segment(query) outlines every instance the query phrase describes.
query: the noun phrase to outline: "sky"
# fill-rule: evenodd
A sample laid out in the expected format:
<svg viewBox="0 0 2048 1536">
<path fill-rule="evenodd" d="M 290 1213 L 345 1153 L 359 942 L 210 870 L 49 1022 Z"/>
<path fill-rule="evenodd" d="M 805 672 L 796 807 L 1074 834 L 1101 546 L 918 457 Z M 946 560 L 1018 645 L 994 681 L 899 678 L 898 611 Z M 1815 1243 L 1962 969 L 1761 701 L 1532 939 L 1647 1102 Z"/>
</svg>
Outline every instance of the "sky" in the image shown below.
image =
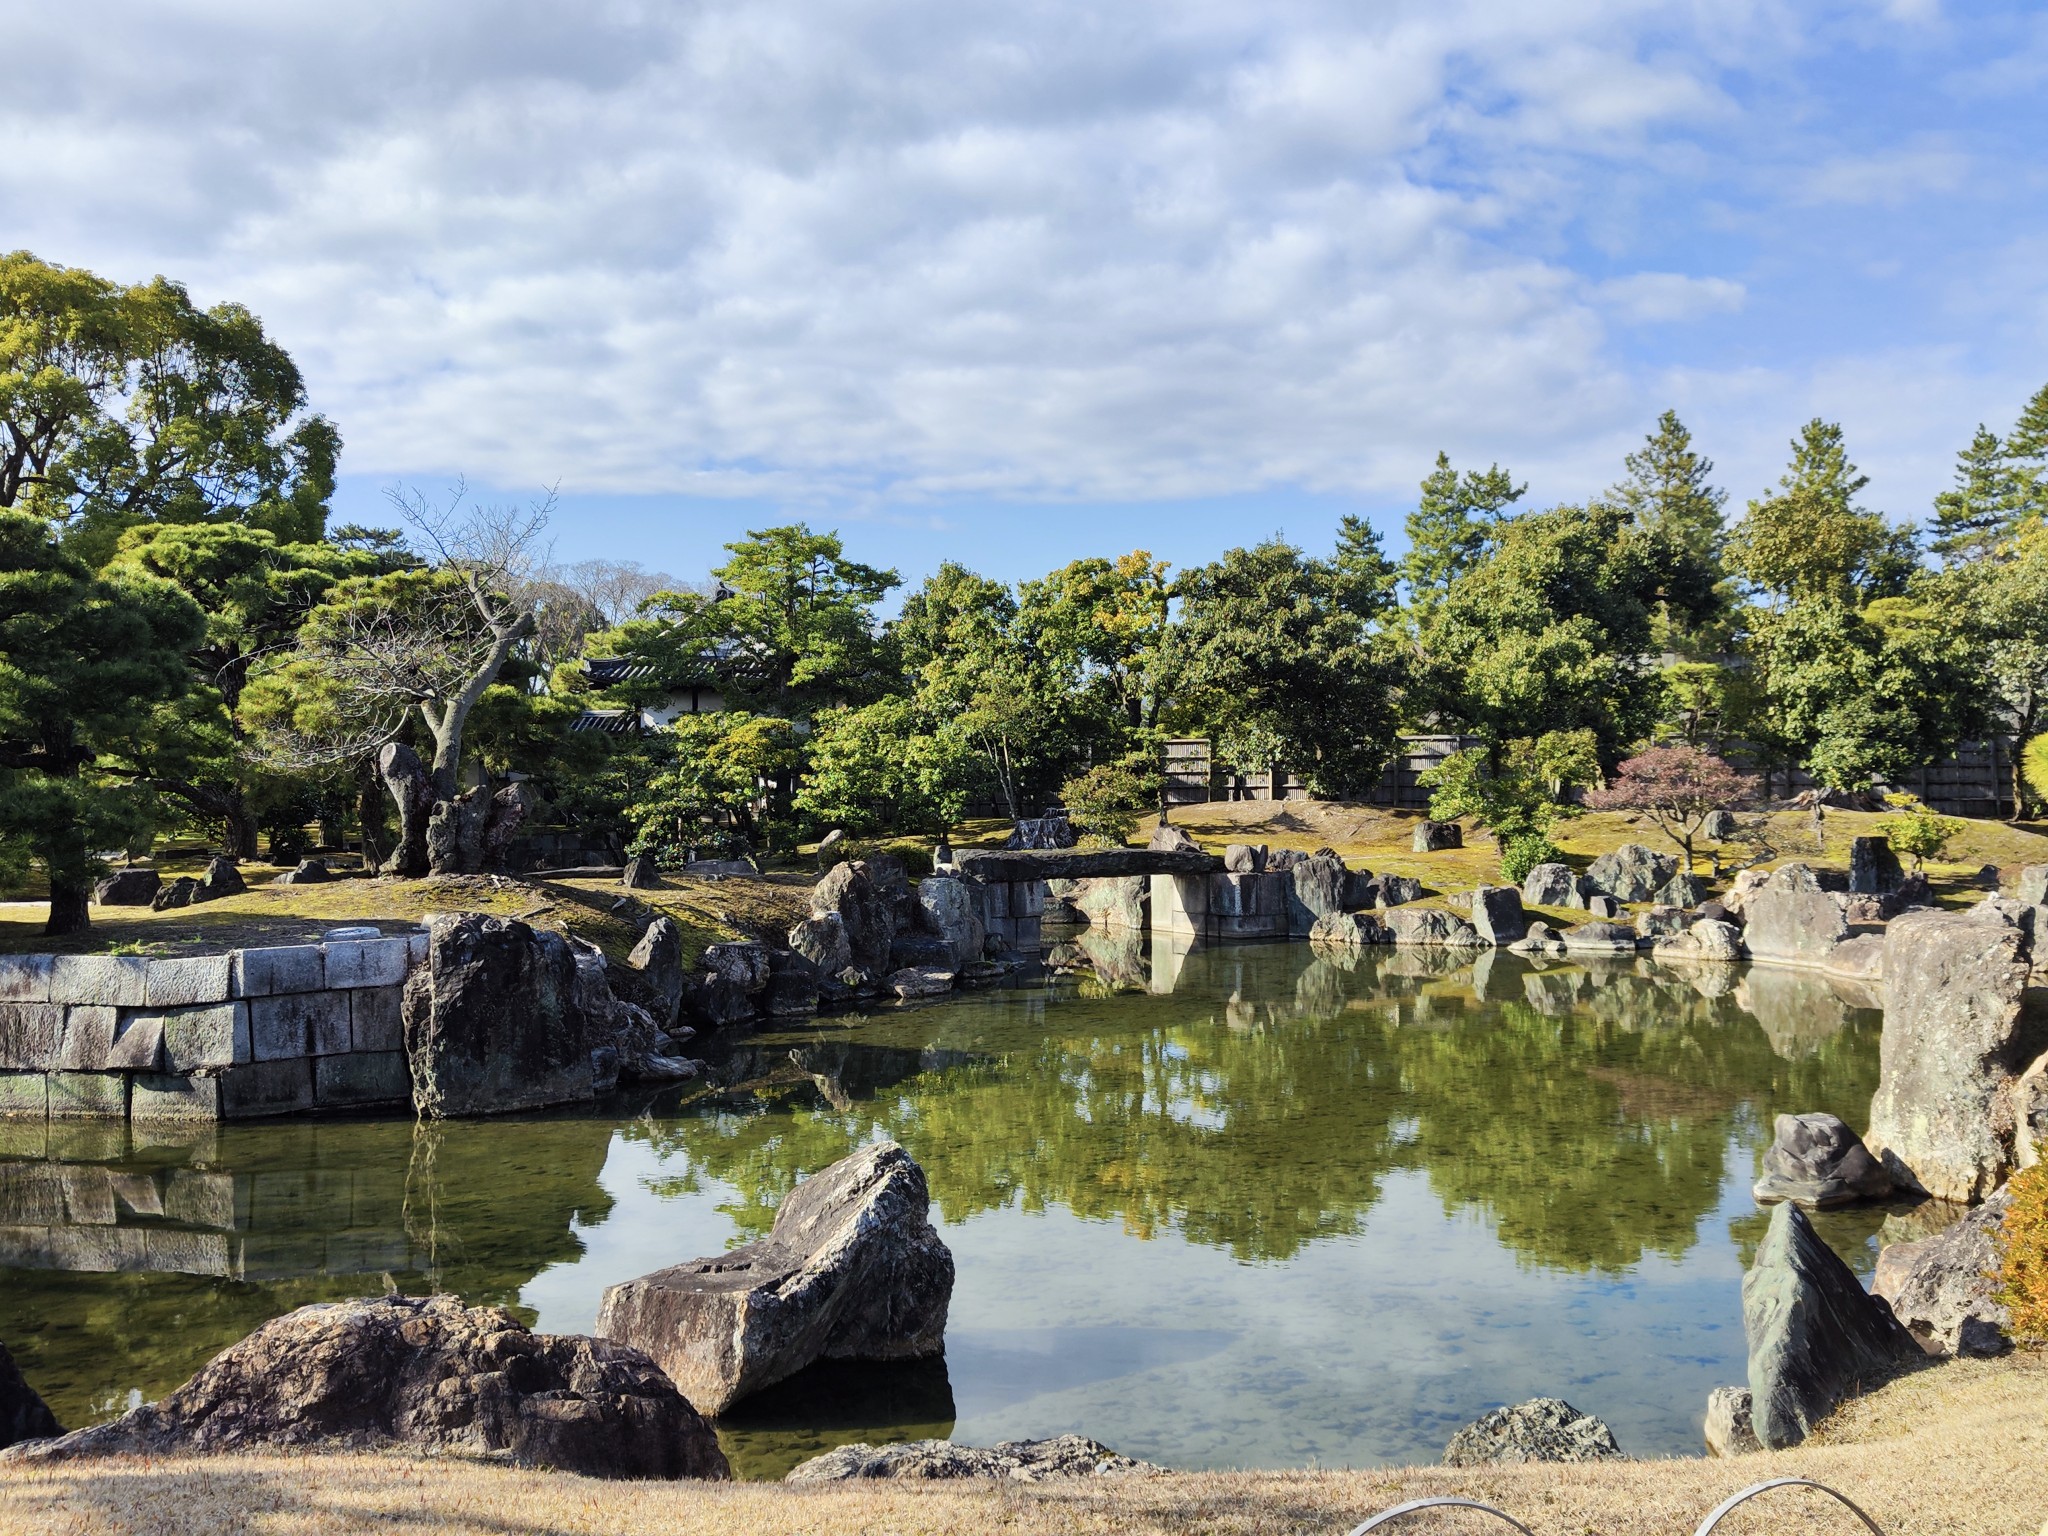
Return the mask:
<svg viewBox="0 0 2048 1536">
<path fill-rule="evenodd" d="M 1143 548 L 1183 566 L 1276 532 L 1318 548 L 1346 512 L 1367 516 L 1398 550 L 1402 518 L 1439 449 L 1461 467 L 1505 464 L 1544 506 L 1599 491 L 1664 408 L 1680 411 L 1737 508 L 1775 481 L 1800 422 L 1840 420 L 1877 509 L 1920 518 L 1979 420 L 2003 431 L 2048 372 L 2048 7 L 1987 0 L 1345 0 L 1116 0 L 724 0 L 278 4 L 276 0 L 0 0 L 13 69 L 0 106 L 0 244 L 128 281 L 165 273 L 206 303 L 245 303 L 293 355 L 345 443 L 336 518 L 383 522 L 392 486 L 518 501 L 554 492 L 557 559 L 621 558 L 697 580 L 746 529 L 799 520 L 841 531 L 853 556 L 917 578 L 947 558 L 1014 581 L 1080 556 Z"/>
</svg>

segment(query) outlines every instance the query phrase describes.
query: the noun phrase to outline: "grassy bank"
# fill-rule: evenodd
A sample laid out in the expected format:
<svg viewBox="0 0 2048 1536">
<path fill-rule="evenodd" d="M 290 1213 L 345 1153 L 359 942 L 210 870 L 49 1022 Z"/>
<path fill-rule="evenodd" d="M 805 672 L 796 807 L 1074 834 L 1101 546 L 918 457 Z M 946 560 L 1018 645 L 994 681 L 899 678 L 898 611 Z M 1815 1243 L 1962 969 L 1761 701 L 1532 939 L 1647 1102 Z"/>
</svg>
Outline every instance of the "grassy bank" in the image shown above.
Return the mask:
<svg viewBox="0 0 2048 1536">
<path fill-rule="evenodd" d="M 459 1536 L 826 1536 L 950 1536 L 979 1531 L 1015 1536 L 1163 1533 L 1167 1536 L 1334 1536 L 1393 1503 L 1433 1494 L 1464 1494 L 1503 1506 L 1541 1536 L 1689 1536 L 1708 1509 L 1735 1490 L 1770 1477 L 1808 1476 L 1838 1488 L 1869 1510 L 1890 1536 L 2034 1536 L 2048 1516 L 2048 1358 L 2037 1352 L 1990 1362 L 1960 1362 L 1922 1371 L 1849 1406 L 1807 1447 L 1729 1462 L 1701 1458 L 1585 1466 L 1174 1474 L 1085 1485 L 884 1484 L 798 1490 L 775 1485 L 623 1484 L 500 1467 L 379 1457 L 246 1457 L 0 1470 L 0 1532 L 25 1536 L 332 1536 L 377 1531 Z M 1811 1492 L 1767 1494 L 1719 1527 L 1729 1536 L 1839 1536 L 1855 1527 L 1847 1512 Z M 1421 1536 L 1507 1529 L 1430 1515 L 1406 1524 Z"/>
</svg>

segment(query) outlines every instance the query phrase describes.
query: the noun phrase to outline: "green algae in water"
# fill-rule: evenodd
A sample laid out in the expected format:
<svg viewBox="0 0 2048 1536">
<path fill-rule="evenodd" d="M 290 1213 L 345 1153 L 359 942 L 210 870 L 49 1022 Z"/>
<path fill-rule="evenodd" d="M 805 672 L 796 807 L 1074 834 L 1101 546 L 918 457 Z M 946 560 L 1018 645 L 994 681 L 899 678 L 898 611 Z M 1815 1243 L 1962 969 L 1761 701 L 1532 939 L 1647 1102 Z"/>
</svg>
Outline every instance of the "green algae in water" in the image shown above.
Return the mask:
<svg viewBox="0 0 2048 1536">
<path fill-rule="evenodd" d="M 945 1359 L 911 1371 L 814 1371 L 744 1406 L 719 1428 L 741 1474 L 771 1477 L 833 1443 L 949 1434 L 974 1443 L 1075 1430 L 1167 1465 L 1335 1465 L 1435 1459 L 1452 1430 L 1496 1404 L 1553 1393 L 1607 1419 L 1637 1456 L 1695 1451 L 1706 1390 L 1743 1376 L 1738 1277 L 1762 1226 L 1747 1195 L 1775 1113 L 1824 1109 L 1862 1126 L 1876 1081 L 1877 1021 L 1802 972 L 1532 965 L 1505 955 L 1368 954 L 1345 964 L 1294 945 L 1186 951 L 1091 936 L 1085 977 L 753 1036 L 728 1052 L 708 1089 L 617 1102 L 598 1114 L 447 1124 L 357 1120 L 179 1130 L 0 1123 L 0 1335 L 67 1426 L 95 1421 L 164 1393 L 263 1320 L 309 1302 L 396 1290 L 450 1290 L 555 1331 L 588 1330 L 606 1284 L 763 1233 L 794 1182 L 875 1137 L 900 1139 L 927 1170 L 940 1223 L 960 1265 Z M 1826 1216 L 1828 1238 L 1866 1274 L 1883 1211 Z"/>
</svg>

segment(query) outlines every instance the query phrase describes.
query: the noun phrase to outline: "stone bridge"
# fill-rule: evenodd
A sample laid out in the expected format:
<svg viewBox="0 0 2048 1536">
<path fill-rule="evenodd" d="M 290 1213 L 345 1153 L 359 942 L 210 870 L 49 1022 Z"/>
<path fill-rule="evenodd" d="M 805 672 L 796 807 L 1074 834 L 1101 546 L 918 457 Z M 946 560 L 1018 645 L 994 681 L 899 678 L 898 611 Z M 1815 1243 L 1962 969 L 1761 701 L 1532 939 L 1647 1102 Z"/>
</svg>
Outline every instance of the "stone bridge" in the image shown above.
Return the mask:
<svg viewBox="0 0 2048 1536">
<path fill-rule="evenodd" d="M 1315 916 L 1293 900 L 1293 876 L 1288 870 L 1228 871 L 1221 857 L 1196 850 L 1125 849 L 967 850 L 955 856 L 960 877 L 979 888 L 982 914 L 987 928 L 1020 954 L 1033 955 L 1042 951 L 1041 925 L 1049 880 L 1142 879 L 1149 881 L 1149 929 L 1185 939 L 1251 941 L 1306 936 Z"/>
</svg>

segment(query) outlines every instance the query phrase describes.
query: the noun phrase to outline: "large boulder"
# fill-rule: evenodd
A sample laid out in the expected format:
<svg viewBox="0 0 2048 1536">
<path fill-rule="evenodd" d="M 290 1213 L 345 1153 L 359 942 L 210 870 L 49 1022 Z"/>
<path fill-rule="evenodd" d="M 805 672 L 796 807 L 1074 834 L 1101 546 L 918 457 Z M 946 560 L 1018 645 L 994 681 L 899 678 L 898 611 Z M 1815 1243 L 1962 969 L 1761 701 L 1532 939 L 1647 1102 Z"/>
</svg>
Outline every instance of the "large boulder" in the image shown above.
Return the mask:
<svg viewBox="0 0 2048 1536">
<path fill-rule="evenodd" d="M 689 983 L 688 973 L 684 965 L 681 930 L 673 918 L 661 914 L 650 923 L 627 958 L 627 965 L 637 972 L 652 1006 L 651 1011 L 658 1026 L 666 1030 L 678 1020 Z"/>
<path fill-rule="evenodd" d="M 152 909 L 158 911 L 188 908 L 196 898 L 200 883 L 191 876 L 179 876 L 158 888 L 150 903 Z"/>
<path fill-rule="evenodd" d="M 876 975 L 885 973 L 897 925 L 891 901 L 868 872 L 868 860 L 838 864 L 819 879 L 811 894 L 811 917 L 839 916 L 847 939 L 851 965 Z"/>
<path fill-rule="evenodd" d="M 852 965 L 852 953 L 844 921 L 837 911 L 808 917 L 790 928 L 787 934 L 788 948 L 812 962 L 822 975 L 835 977 Z"/>
<path fill-rule="evenodd" d="M 1579 898 L 1579 877 L 1566 864 L 1553 862 L 1539 864 L 1531 868 L 1525 877 L 1521 890 L 1523 900 L 1530 905 L 1561 907 L 1573 905 Z"/>
<path fill-rule="evenodd" d="M 1742 1285 L 1744 1325 L 1748 1343 L 1753 1428 L 1760 1443 L 1771 1450 L 1796 1445 L 1843 1399 L 1877 1383 L 1904 1361 L 1921 1357 L 1919 1346 L 1883 1301 L 1869 1296 L 1847 1266 L 1818 1235 L 1801 1207 L 1787 1203 L 1774 1207 L 1768 1229 Z"/>
<path fill-rule="evenodd" d="M 1401 946 L 1477 948 L 1486 944 L 1471 923 L 1447 909 L 1403 907 L 1385 913 L 1381 921 L 1391 943 Z"/>
<path fill-rule="evenodd" d="M 1489 886 L 1479 888 L 1472 893 L 1471 922 L 1480 939 L 1496 946 L 1508 946 L 1519 942 L 1525 937 L 1528 925 L 1519 890 L 1511 886 Z"/>
<path fill-rule="evenodd" d="M 1877 1263 L 1872 1290 L 1890 1303 L 1894 1314 L 1929 1354 L 1984 1356 L 2002 1353 L 2009 1345 L 2010 1312 L 1998 1299 L 2000 1256 L 1996 1242 L 2011 1200 L 2003 1189 L 1954 1224 L 1927 1237 L 1883 1247 Z"/>
<path fill-rule="evenodd" d="M 1747 894 L 1742 905 L 1745 943 L 1753 959 L 1820 965 L 1850 933 L 1843 903 L 1829 893 L 1795 880 L 1781 883 L 1782 869 L 1764 886 Z"/>
<path fill-rule="evenodd" d="M 1601 891 L 1624 903 L 1649 902 L 1677 873 L 1677 858 L 1632 842 L 1597 857 L 1588 865 L 1587 878 Z"/>
<path fill-rule="evenodd" d="M 922 924 L 945 942 L 956 969 L 982 957 L 986 940 L 986 929 L 975 889 L 958 877 L 931 875 L 919 883 L 917 894 Z"/>
<path fill-rule="evenodd" d="M 1904 872 L 1886 836 L 1858 836 L 1851 838 L 1848 889 L 1851 894 L 1870 896 L 1883 895 L 1897 890 L 1904 877 Z"/>
<path fill-rule="evenodd" d="M 59 1436 L 64 1432 L 55 1417 L 40 1397 L 22 1377 L 9 1351 L 0 1343 L 0 1450 L 24 1441 L 39 1440 Z"/>
<path fill-rule="evenodd" d="M 404 1036 L 417 1112 L 430 1119 L 509 1113 L 543 1106 L 592 1100 L 596 1091 L 591 1059 L 594 1042 L 576 998 L 577 966 L 564 936 L 516 920 L 471 914 L 435 914 L 428 919 L 429 953 L 425 964 L 414 969 L 404 990 Z"/>
<path fill-rule="evenodd" d="M 1267 845 L 1228 844 L 1223 855 L 1225 871 L 1233 873 L 1262 873 L 1266 868 L 1269 851 Z"/>
<path fill-rule="evenodd" d="M 1350 873 L 1339 855 L 1319 852 L 1297 862 L 1291 870 L 1292 882 L 1290 897 L 1290 931 L 1299 934 L 1308 933 L 1320 918 L 1346 910 L 1350 884 Z"/>
<path fill-rule="evenodd" d="M 1781 1114 L 1776 1117 L 1774 1142 L 1764 1156 L 1763 1173 L 1753 1189 L 1753 1197 L 1762 1205 L 1788 1201 L 1816 1210 L 1890 1196 L 1895 1186 L 1891 1176 L 1843 1121 L 1825 1111 L 1798 1115 Z"/>
<path fill-rule="evenodd" d="M 335 879 L 334 873 L 325 861 L 319 858 L 307 858 L 301 860 L 291 869 L 277 876 L 272 883 L 280 885 L 305 885 L 329 883 Z"/>
<path fill-rule="evenodd" d="M 1632 954 L 1636 951 L 1638 935 L 1632 926 L 1608 921 L 1593 921 L 1565 929 L 1559 937 L 1567 951 L 1585 953 Z"/>
<path fill-rule="evenodd" d="M 1494 1410 L 1456 1432 L 1445 1450 L 1444 1465 L 1455 1467 L 1471 1467 L 1492 1464 L 1568 1463 L 1626 1459 L 1610 1428 L 1600 1419 L 1580 1412 L 1562 1399 L 1545 1397 Z"/>
<path fill-rule="evenodd" d="M 198 879 L 190 897 L 191 903 L 204 902 L 244 893 L 247 886 L 234 861 L 224 856 L 217 856 L 209 860 Z"/>
<path fill-rule="evenodd" d="M 1093 877 L 1079 881 L 1070 900 L 1091 926 L 1106 932 L 1140 932 L 1149 928 L 1150 878 L 1143 875 Z M 981 951 L 977 948 L 971 958 L 978 958 Z"/>
<path fill-rule="evenodd" d="M 905 1481 L 966 1480 L 1037 1482 L 1151 1473 L 1164 1470 L 1153 1464 L 1126 1457 L 1086 1437 L 1070 1434 L 1047 1439 L 1003 1442 L 989 1448 L 960 1445 L 947 1440 L 920 1440 L 881 1446 L 859 1443 L 841 1446 L 797 1465 L 784 1479 L 788 1483 L 815 1484 L 876 1479 Z"/>
<path fill-rule="evenodd" d="M 759 1010 L 772 1018 L 804 1017 L 818 1012 L 821 993 L 821 976 L 816 966 L 805 957 L 790 950 L 770 950 L 769 955 L 769 979 L 758 999 Z"/>
<path fill-rule="evenodd" d="M 802 1181 L 782 1203 L 769 1236 L 710 1258 L 696 1260 L 614 1286 L 605 1292 L 598 1315 L 598 1334 L 646 1351 L 701 1410 L 714 1414 L 821 1359 L 901 1360 L 941 1354 L 954 1273 L 953 1259 L 928 1220 L 928 1191 L 923 1173 L 898 1144 L 876 1143 Z"/>
<path fill-rule="evenodd" d="M 1200 853 L 1200 846 L 1194 838 L 1182 828 L 1169 824 L 1155 826 L 1147 844 L 1148 851 L 1173 852 Z"/>
<path fill-rule="evenodd" d="M 1009 849 L 1050 850 L 1073 848 L 1078 842 L 1078 832 L 1065 809 L 1053 809 L 1038 818 L 1018 819 L 1005 845 Z"/>
<path fill-rule="evenodd" d="M 729 1468 L 708 1425 L 646 1354 L 601 1339 L 533 1334 L 502 1307 L 465 1308 L 457 1296 L 391 1297 L 312 1305 L 271 1320 L 218 1356 L 169 1396 L 111 1422 L 5 1452 L 5 1460 L 44 1461 L 107 1455 L 192 1456 L 281 1448 L 338 1452 L 395 1448 L 613 1478 L 725 1478 Z"/>
<path fill-rule="evenodd" d="M 1458 822 L 1423 819 L 1414 827 L 1411 839 L 1411 850 L 1417 854 L 1463 848 L 1462 828 Z"/>
<path fill-rule="evenodd" d="M 1707 898 L 1707 886 L 1696 876 L 1681 870 L 1662 886 L 1652 898 L 1656 903 L 1689 910 L 1700 906 Z"/>
<path fill-rule="evenodd" d="M 1351 949 L 1393 943 L 1392 938 L 1384 922 L 1372 913 L 1334 913 L 1319 919 L 1311 928 L 1309 937 L 1312 944 L 1342 949 Z"/>
<path fill-rule="evenodd" d="M 1414 877 L 1386 874 L 1382 874 L 1375 883 L 1377 888 L 1373 905 L 1383 908 L 1397 907 L 1422 899 L 1423 889 L 1420 880 Z"/>
<path fill-rule="evenodd" d="M 95 903 L 107 906 L 151 906 L 162 884 L 160 875 L 152 868 L 128 868 L 115 871 L 99 881 L 94 888 Z"/>
<path fill-rule="evenodd" d="M 1993 898 L 1965 912 L 1918 911 L 1901 914 L 1887 929 L 1883 961 L 1886 1003 L 1880 1049 L 1880 1078 L 1865 1139 L 1895 1174 L 1936 1198 L 1965 1202 L 1980 1201 L 2002 1182 L 2016 1161 L 2014 1139 L 2017 1120 L 2007 1088 L 2043 1050 L 2043 1022 L 2028 1016 L 2022 1006 L 2032 958 L 2030 909 Z"/>
</svg>

